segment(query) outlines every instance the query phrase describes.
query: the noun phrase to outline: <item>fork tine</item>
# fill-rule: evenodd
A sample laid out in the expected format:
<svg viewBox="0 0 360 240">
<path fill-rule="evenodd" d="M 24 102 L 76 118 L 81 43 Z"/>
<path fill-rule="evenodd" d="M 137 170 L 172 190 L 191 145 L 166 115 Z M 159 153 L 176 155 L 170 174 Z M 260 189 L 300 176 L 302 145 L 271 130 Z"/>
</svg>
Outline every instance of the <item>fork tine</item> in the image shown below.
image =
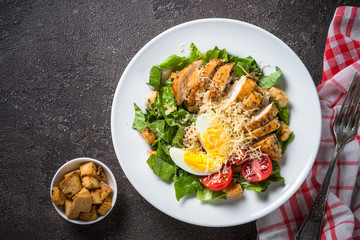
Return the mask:
<svg viewBox="0 0 360 240">
<path fill-rule="evenodd" d="M 347 102 L 350 95 L 351 91 L 352 90 L 355 83 L 356 82 L 357 72 L 356 72 L 354 76 L 351 84 L 347 93 L 344 101 L 341 107 L 340 111 L 337 116 L 334 122 L 334 126 L 336 124 L 338 124 L 343 121 L 343 115 L 345 107 L 346 104 L 347 106 Z"/>
<path fill-rule="evenodd" d="M 359 83 L 358 78 L 356 78 L 356 89 L 353 91 L 348 108 L 344 117 L 344 126 L 348 127 L 352 127 L 353 126 L 352 124 L 357 110 L 357 106 L 359 102 L 359 96 L 358 98 L 359 92 L 359 88 L 360 84 Z M 350 113 L 352 106 L 354 109 L 354 110 L 350 115 Z M 353 101 L 355 101 L 354 103 L 353 105 Z M 350 88 L 349 91 L 351 90 Z"/>
<path fill-rule="evenodd" d="M 357 78 L 357 83 L 355 84 L 358 84 L 356 89 L 353 94 L 352 98 L 355 99 L 356 99 L 354 104 L 354 108 L 350 118 L 349 121 L 346 126 L 350 127 L 351 128 L 355 126 L 356 126 L 357 121 L 355 119 L 355 123 L 353 124 L 354 119 L 358 111 L 359 107 L 360 98 L 359 83 L 359 78 Z M 351 107 L 352 106 L 349 106 L 349 110 Z"/>
</svg>

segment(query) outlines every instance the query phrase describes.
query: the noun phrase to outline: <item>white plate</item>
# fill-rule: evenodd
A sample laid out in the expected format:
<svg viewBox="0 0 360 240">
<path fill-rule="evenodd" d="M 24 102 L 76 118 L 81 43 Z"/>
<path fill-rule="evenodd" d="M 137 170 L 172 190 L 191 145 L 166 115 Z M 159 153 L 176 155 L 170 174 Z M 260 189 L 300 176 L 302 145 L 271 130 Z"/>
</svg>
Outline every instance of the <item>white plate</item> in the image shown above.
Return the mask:
<svg viewBox="0 0 360 240">
<path fill-rule="evenodd" d="M 181 221 L 202 226 L 219 227 L 238 225 L 252 221 L 268 214 L 277 208 L 290 198 L 300 186 L 309 172 L 316 157 L 320 141 L 321 125 L 321 116 L 319 100 L 313 81 L 305 66 L 297 56 L 286 44 L 270 33 L 256 26 L 240 21 L 225 19 L 204 19 L 185 23 L 172 28 L 160 34 L 143 47 L 132 60 L 124 71 L 116 90 L 112 106 L 111 127 L 113 143 L 120 165 L 131 183 L 146 200 L 161 211 Z M 202 52 L 211 49 L 216 45 L 221 49 L 225 47 L 231 55 L 243 57 L 252 56 L 260 63 L 272 65 L 266 69 L 265 73 L 273 71 L 277 65 L 283 70 L 283 79 L 278 83 L 286 92 L 289 98 L 289 106 L 291 110 L 290 128 L 295 132 L 295 139 L 289 146 L 286 153 L 280 163 L 281 167 L 281 174 L 285 179 L 285 184 L 272 184 L 265 193 L 257 193 L 253 191 L 246 191 L 242 197 L 205 203 L 198 200 L 194 197 L 186 197 L 179 202 L 175 198 L 173 183 L 167 183 L 156 176 L 148 166 L 146 162 L 146 153 L 150 148 L 137 131 L 132 129 L 132 124 L 134 116 L 134 102 L 144 110 L 146 108 L 145 97 L 151 89 L 147 84 L 149 76 L 149 72 L 152 66 L 162 61 L 171 54 L 175 54 L 189 56 L 188 48 L 192 41 Z M 185 43 L 185 51 L 181 53 L 178 47 Z"/>
</svg>

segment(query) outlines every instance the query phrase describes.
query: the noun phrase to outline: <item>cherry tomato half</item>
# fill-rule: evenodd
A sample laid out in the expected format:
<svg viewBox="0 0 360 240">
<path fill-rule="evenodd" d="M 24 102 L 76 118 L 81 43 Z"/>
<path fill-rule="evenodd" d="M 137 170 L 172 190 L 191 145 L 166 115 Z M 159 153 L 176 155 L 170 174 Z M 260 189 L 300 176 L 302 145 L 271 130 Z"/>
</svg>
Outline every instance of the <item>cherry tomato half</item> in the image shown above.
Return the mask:
<svg viewBox="0 0 360 240">
<path fill-rule="evenodd" d="M 268 155 L 264 154 L 260 158 L 250 159 L 241 164 L 242 172 L 243 177 L 247 180 L 251 182 L 258 182 L 264 180 L 269 177 L 272 171 L 272 163 Z"/>
<path fill-rule="evenodd" d="M 220 191 L 226 188 L 230 183 L 232 179 L 232 170 L 230 166 L 231 165 L 224 165 L 222 169 L 218 172 L 208 176 L 202 176 L 200 180 L 203 185 L 207 188 L 214 191 Z"/>
<path fill-rule="evenodd" d="M 244 148 L 239 148 L 232 156 L 229 161 L 232 166 L 236 166 L 240 165 L 241 162 L 245 159 L 246 155 L 246 149 Z"/>
</svg>

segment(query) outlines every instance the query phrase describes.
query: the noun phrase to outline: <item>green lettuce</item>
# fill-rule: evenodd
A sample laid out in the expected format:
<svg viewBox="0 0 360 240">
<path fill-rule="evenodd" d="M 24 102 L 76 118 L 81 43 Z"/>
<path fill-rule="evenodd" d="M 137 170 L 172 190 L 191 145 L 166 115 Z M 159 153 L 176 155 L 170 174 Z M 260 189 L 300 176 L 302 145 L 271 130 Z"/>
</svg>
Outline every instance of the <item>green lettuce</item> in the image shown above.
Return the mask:
<svg viewBox="0 0 360 240">
<path fill-rule="evenodd" d="M 223 59 L 224 62 L 228 62 L 229 60 L 227 51 L 224 49 L 220 50 L 216 45 L 215 48 L 211 50 L 208 50 L 205 54 L 201 53 L 195 45 L 194 43 L 191 43 L 190 48 L 190 62 L 194 62 L 199 60 L 203 60 L 205 65 L 207 63 L 211 60 L 217 58 Z"/>
<path fill-rule="evenodd" d="M 169 69 L 173 71 L 177 71 L 181 70 L 190 64 L 190 60 L 185 57 L 181 57 L 174 54 L 172 54 L 164 60 L 159 64 L 158 65 L 159 68 L 165 69 Z"/>
<path fill-rule="evenodd" d="M 202 189 L 197 191 L 197 199 L 204 201 L 208 201 L 216 199 L 226 199 L 226 193 L 222 191 L 213 191 L 206 188 L 204 188 Z"/>
<path fill-rule="evenodd" d="M 263 76 L 262 75 L 261 69 L 258 67 L 256 62 L 255 59 L 250 56 L 246 57 L 247 58 L 242 58 L 234 56 L 230 56 L 229 58 L 229 62 L 236 62 L 236 64 L 233 70 L 234 74 L 239 77 L 240 77 L 247 74 L 243 71 L 245 70 L 248 73 L 254 74 L 258 76 L 259 77 Z"/>
<path fill-rule="evenodd" d="M 258 84 L 262 87 L 267 89 L 272 87 L 280 76 L 282 75 L 282 72 L 280 68 L 276 66 L 276 71 L 268 76 L 264 76 L 260 78 L 259 79 Z"/>
<path fill-rule="evenodd" d="M 135 113 L 135 117 L 133 123 L 132 128 L 137 130 L 137 131 L 141 133 L 146 127 L 147 126 L 146 119 L 145 115 L 139 107 L 134 103 Z"/>
<path fill-rule="evenodd" d="M 279 111 L 279 113 L 278 113 L 281 120 L 287 124 L 289 124 L 289 118 L 290 112 L 288 108 L 286 107 L 281 107 L 278 101 L 274 99 L 270 99 L 270 101 L 274 102 L 276 105 Z"/>
<path fill-rule="evenodd" d="M 178 201 L 183 197 L 186 195 L 195 193 L 199 190 L 203 189 L 204 187 L 200 181 L 200 176 L 192 175 L 187 175 L 189 176 L 184 176 L 175 180 L 175 184 L 174 185 L 176 198 Z"/>
<path fill-rule="evenodd" d="M 173 178 L 176 172 L 177 167 L 166 162 L 160 158 L 153 154 L 151 154 L 148 159 L 147 162 L 147 163 L 152 170 L 153 170 L 154 174 L 166 181 L 171 181 Z"/>
<path fill-rule="evenodd" d="M 161 85 L 162 77 L 162 71 L 159 67 L 155 66 L 153 66 L 150 71 L 149 82 L 147 84 L 153 87 L 154 89 L 159 90 Z"/>
<path fill-rule="evenodd" d="M 288 139 L 285 141 L 281 141 L 279 138 L 280 147 L 281 145 L 282 153 L 284 154 L 286 149 L 290 142 L 292 142 L 292 141 L 294 137 L 294 132 L 291 132 Z"/>
</svg>

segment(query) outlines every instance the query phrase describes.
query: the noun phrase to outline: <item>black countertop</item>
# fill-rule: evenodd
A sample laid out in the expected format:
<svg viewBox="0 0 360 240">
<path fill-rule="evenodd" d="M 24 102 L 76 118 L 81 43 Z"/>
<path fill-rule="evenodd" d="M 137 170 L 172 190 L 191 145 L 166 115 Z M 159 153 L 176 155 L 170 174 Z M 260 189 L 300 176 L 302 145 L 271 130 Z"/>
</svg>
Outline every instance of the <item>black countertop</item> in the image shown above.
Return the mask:
<svg viewBox="0 0 360 240">
<path fill-rule="evenodd" d="M 0 162 L 0 235 L 2 239 L 28 238 L 33 239 L 97 238 L 116 239 L 256 239 L 255 222 L 227 228 L 208 228 L 191 225 L 172 218 L 157 210 L 138 194 L 126 178 L 116 158 L 111 140 L 110 119 L 112 98 L 120 77 L 128 63 L 141 47 L 158 34 L 178 24 L 195 19 L 216 17 L 237 19 L 254 24 L 274 34 L 290 46 L 305 64 L 317 85 L 321 82 L 323 54 L 328 28 L 337 5 L 359 5 L 358 1 L 281 1 L 277 0 L 261 1 L 196 1 L 190 0 L 126 1 L 0 1 Z M 60 166 L 69 160 L 81 156 L 87 156 L 101 160 L 111 168 L 117 180 L 118 192 L 116 207 L 104 220 L 89 226 L 75 225 L 64 220 L 55 210 L 50 201 L 49 190 L 52 177 Z"/>
</svg>

